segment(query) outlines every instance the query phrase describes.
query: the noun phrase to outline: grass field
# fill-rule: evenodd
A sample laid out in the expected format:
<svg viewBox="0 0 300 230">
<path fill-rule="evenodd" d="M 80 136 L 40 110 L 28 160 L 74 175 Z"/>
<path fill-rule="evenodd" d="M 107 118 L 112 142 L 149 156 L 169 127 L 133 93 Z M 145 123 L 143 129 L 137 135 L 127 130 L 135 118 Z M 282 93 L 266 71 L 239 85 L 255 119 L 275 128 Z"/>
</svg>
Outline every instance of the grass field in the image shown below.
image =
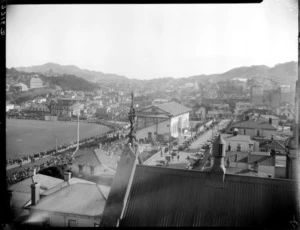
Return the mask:
<svg viewBox="0 0 300 230">
<path fill-rule="evenodd" d="M 6 153 L 7 159 L 15 157 L 19 155 L 28 155 L 46 150 L 55 147 L 57 137 L 58 146 L 63 144 L 72 142 L 77 140 L 77 122 L 46 121 L 29 120 L 15 119 L 6 119 Z M 80 122 L 80 139 L 97 135 L 101 134 L 110 130 L 110 128 L 102 125 L 83 122 Z"/>
</svg>

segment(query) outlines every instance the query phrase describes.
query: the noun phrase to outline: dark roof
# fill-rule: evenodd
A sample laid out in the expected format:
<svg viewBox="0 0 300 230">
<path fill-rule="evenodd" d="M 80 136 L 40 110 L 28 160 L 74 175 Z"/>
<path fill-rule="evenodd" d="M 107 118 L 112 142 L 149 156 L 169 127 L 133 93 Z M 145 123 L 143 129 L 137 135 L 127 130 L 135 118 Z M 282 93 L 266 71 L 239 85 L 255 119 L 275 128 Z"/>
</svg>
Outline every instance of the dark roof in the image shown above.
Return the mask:
<svg viewBox="0 0 300 230">
<path fill-rule="evenodd" d="M 98 158 L 94 150 L 88 149 L 78 149 L 75 153 L 73 157 L 75 159 L 71 162 L 74 164 L 79 164 L 92 165 L 97 166 L 101 165 L 101 163 Z"/>
<path fill-rule="evenodd" d="M 297 205 L 298 203 L 296 181 L 273 179 L 234 175 L 225 175 L 224 187 L 217 187 L 210 183 L 210 173 L 196 171 L 165 168 L 142 165 L 136 165 L 135 172 L 128 197 L 120 224 L 121 227 L 136 226 L 226 226 L 275 227 L 292 228 L 289 224 L 294 215 L 299 220 Z"/>
<path fill-rule="evenodd" d="M 139 153 L 137 148 L 133 148 L 127 144 L 120 158 L 115 176 L 114 177 L 110 192 L 108 196 L 104 211 L 102 217 L 100 225 L 103 226 L 116 226 L 122 211 L 124 203 L 124 198 L 126 194 L 127 190 L 131 183 L 133 172 L 138 161 L 138 155 Z"/>
<path fill-rule="evenodd" d="M 254 155 L 251 155 L 251 153 L 248 157 L 248 164 L 252 164 L 256 162 L 260 165 L 269 166 L 275 166 L 275 157 L 271 156 Z"/>
<path fill-rule="evenodd" d="M 167 103 L 156 105 L 156 107 L 174 116 L 176 116 L 191 111 L 191 109 L 184 106 L 178 103 L 172 101 Z"/>
<path fill-rule="evenodd" d="M 271 149 L 276 148 L 278 151 L 278 149 L 283 150 L 285 150 L 286 149 L 283 143 L 276 140 L 264 140 L 260 142 L 260 146 L 258 147 L 263 148 Z"/>
<path fill-rule="evenodd" d="M 276 128 L 267 122 L 261 121 L 253 121 L 247 120 L 249 121 L 245 121 L 237 123 L 231 126 L 234 128 L 241 128 L 258 129 L 273 130 L 277 130 L 277 128 Z"/>
</svg>

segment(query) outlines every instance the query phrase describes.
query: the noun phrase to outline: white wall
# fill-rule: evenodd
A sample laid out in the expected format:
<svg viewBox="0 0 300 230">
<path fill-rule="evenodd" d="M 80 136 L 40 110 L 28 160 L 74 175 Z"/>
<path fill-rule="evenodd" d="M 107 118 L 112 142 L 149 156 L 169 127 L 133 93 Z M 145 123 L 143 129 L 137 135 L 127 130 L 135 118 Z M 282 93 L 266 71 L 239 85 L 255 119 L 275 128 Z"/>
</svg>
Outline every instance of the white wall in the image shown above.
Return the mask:
<svg viewBox="0 0 300 230">
<path fill-rule="evenodd" d="M 180 129 L 189 128 L 189 113 L 187 113 L 177 116 L 171 118 L 171 136 L 176 137 L 174 138 L 178 137 Z"/>
<path fill-rule="evenodd" d="M 136 136 L 137 140 L 142 139 L 148 138 L 148 133 L 151 132 L 152 134 L 152 138 L 155 138 L 154 132 L 155 133 L 157 130 L 158 134 L 165 134 L 165 137 L 169 137 L 170 127 L 169 129 L 170 120 L 168 120 L 163 122 L 158 124 L 158 125 L 155 124 L 151 126 L 138 130 L 137 129 Z"/>
</svg>

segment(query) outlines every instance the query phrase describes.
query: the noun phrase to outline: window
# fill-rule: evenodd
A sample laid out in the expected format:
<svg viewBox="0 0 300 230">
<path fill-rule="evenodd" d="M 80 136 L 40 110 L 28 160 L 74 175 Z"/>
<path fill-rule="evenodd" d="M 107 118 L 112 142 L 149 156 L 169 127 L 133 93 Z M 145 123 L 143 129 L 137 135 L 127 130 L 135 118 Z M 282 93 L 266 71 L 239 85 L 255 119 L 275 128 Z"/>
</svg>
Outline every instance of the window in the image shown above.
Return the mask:
<svg viewBox="0 0 300 230">
<path fill-rule="evenodd" d="M 68 226 L 66 227 L 77 227 L 77 221 L 74 219 L 68 219 Z"/>
</svg>

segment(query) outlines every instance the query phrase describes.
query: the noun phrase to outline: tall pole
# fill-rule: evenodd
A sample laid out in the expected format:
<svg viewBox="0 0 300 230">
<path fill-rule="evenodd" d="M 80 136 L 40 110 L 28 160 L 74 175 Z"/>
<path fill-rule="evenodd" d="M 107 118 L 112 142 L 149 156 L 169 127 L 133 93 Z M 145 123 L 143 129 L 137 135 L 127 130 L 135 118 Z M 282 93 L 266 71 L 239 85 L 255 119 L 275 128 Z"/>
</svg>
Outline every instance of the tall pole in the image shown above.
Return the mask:
<svg viewBox="0 0 300 230">
<path fill-rule="evenodd" d="M 78 115 L 77 126 L 77 146 L 76 150 L 80 149 L 79 148 L 79 113 L 78 111 Z"/>
</svg>

